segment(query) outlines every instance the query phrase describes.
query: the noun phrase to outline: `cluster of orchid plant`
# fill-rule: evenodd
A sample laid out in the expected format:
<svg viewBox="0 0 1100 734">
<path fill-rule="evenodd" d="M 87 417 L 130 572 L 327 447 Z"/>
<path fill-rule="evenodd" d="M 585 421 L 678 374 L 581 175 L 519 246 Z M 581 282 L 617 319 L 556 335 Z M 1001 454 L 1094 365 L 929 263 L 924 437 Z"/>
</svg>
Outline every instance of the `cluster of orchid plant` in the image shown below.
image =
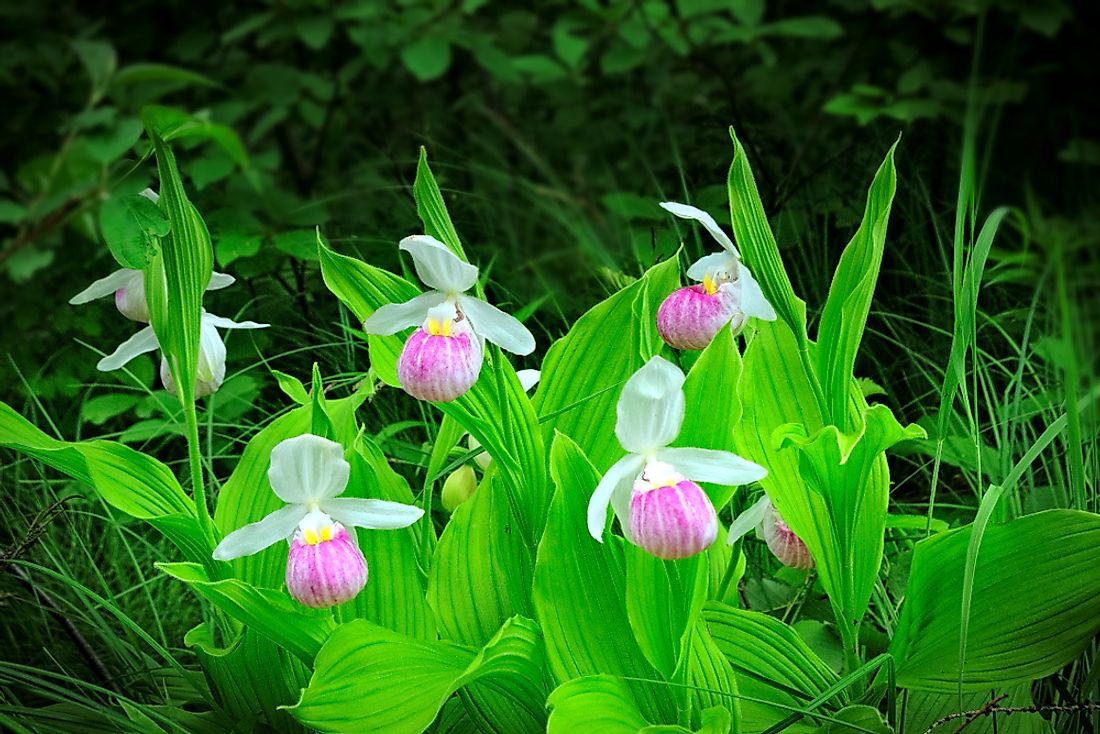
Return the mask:
<svg viewBox="0 0 1100 734">
<path fill-rule="evenodd" d="M 618 399 L 616 435 L 626 454 L 603 475 L 588 504 L 588 529 L 593 538 L 603 543 L 609 504 L 626 539 L 660 559 L 682 559 L 706 550 L 718 536 L 718 516 L 700 481 L 730 486 L 756 482 L 768 474 L 765 468 L 727 451 L 672 446 L 685 417 L 684 374 L 676 365 L 656 355 L 626 381 Z M 366 586 L 367 565 L 354 529 L 398 529 L 413 524 L 425 514 L 421 508 L 385 500 L 339 497 L 349 483 L 350 468 L 340 444 L 317 435 L 305 434 L 281 442 L 271 451 L 268 478 L 272 490 L 286 505 L 263 518 L 229 533 L 213 551 L 214 560 L 227 561 L 259 552 L 283 540 L 289 545 L 285 582 L 292 597 L 308 607 L 325 608 L 351 600 Z M 471 389 L 479 377 L 487 341 L 521 357 L 535 350 L 535 338 L 519 320 L 468 292 L 478 283 L 479 271 L 433 237 L 415 234 L 401 241 L 398 248 L 411 254 L 417 276 L 430 290 L 407 301 L 380 307 L 363 324 L 366 333 L 387 337 L 413 327 L 396 362 L 400 387 L 417 399 L 438 402 L 455 401 Z M 663 301 L 656 316 L 659 334 L 672 349 L 703 350 L 723 327 L 739 333 L 750 317 L 773 320 L 777 317 L 731 240 L 708 213 L 684 204 L 665 202 L 660 205 L 675 216 L 699 222 L 723 248 L 690 266 L 687 276 L 700 284 L 677 289 Z M 766 495 L 731 525 L 730 544 L 754 527 L 780 561 L 795 568 L 810 568 L 814 564 L 805 545 L 784 523 Z M 226 351 L 217 328 L 264 328 L 265 324 L 235 321 L 203 312 L 195 396 L 213 394 L 224 381 Z M 117 309 L 128 319 L 149 324 L 143 271 L 123 269 L 101 279 L 70 300 L 75 305 L 114 294 Z M 148 325 L 97 364 L 100 370 L 116 370 L 137 356 L 160 347 L 152 327 Z M 443 484 L 443 505 L 451 512 L 476 489 L 476 479 L 470 466 L 463 466 Z M 537 385 L 539 370 L 520 370 L 517 374 L 525 392 Z M 232 276 L 214 272 L 207 290 L 223 289 L 235 282 Z M 161 377 L 166 390 L 175 393 L 167 362 L 162 358 Z M 492 458 L 482 450 L 474 459 L 486 471 Z M 480 445 L 470 436 L 468 447 L 476 451 Z"/>
</svg>

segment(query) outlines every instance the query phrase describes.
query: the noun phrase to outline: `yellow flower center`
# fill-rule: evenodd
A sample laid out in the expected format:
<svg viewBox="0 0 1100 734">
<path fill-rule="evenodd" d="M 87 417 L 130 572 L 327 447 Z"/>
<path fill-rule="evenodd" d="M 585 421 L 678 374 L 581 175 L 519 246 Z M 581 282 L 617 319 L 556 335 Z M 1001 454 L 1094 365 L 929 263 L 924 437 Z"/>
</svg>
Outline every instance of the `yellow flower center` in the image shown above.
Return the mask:
<svg viewBox="0 0 1100 734">
<path fill-rule="evenodd" d="M 334 527 L 331 525 L 324 525 L 317 529 L 310 527 L 304 528 L 302 532 L 302 538 L 308 545 L 316 545 L 322 542 L 332 541 L 334 534 Z"/>
<path fill-rule="evenodd" d="M 708 295 L 714 295 L 717 291 L 719 285 L 716 279 L 709 273 L 704 276 L 703 284 L 705 291 Z"/>
<path fill-rule="evenodd" d="M 442 321 L 432 318 L 428 318 L 428 333 L 433 336 L 451 336 L 452 320 L 448 319 Z"/>
</svg>

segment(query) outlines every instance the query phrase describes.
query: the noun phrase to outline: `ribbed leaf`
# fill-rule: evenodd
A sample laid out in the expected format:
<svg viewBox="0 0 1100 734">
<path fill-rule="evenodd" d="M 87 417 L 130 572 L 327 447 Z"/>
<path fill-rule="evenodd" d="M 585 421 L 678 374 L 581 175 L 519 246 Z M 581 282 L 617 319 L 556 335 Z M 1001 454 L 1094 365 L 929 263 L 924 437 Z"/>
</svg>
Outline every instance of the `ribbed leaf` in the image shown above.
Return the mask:
<svg viewBox="0 0 1100 734">
<path fill-rule="evenodd" d="M 1076 657 L 1100 631 L 1100 565 L 1096 561 L 1096 549 L 1100 543 L 1100 515 L 1070 510 L 1052 510 L 1023 517 L 1006 524 L 987 527 L 975 569 L 965 670 L 958 671 L 961 594 L 970 527 L 938 534 L 917 544 L 899 624 L 890 651 L 897 661 L 897 681 L 903 687 L 953 693 L 961 683 L 963 691 L 976 691 L 1022 683 L 1053 673 Z"/>
<path fill-rule="evenodd" d="M 721 727 L 717 721 L 709 725 L 718 734 L 736 734 L 747 730 L 742 725 L 740 690 L 736 676 L 728 659 L 711 636 L 704 619 L 700 616 L 696 619 L 690 643 L 687 682 L 690 689 L 693 724 L 703 725 L 702 731 L 708 730 L 707 712 L 717 709 L 725 713 L 725 725 Z"/>
<path fill-rule="evenodd" d="M 627 677 L 659 680 L 659 675 L 643 654 L 632 632 L 625 601 L 626 583 L 622 542 L 610 537 L 602 544 L 593 539 L 587 531 L 586 510 L 589 497 L 599 481 L 599 475 L 575 442 L 559 433 L 551 447 L 551 473 L 556 489 L 545 531 L 538 549 L 534 582 L 534 605 L 544 633 L 549 671 L 558 683 L 581 677 L 605 673 Z M 670 688 L 637 681 L 626 681 L 645 716 L 658 721 L 675 720 L 676 706 Z"/>
<path fill-rule="evenodd" d="M 571 734 L 584 731 L 597 732 L 604 734 L 636 734 L 649 724 L 632 699 L 632 691 L 625 681 L 610 675 L 592 675 L 567 681 L 552 692 L 547 702 L 551 710 L 546 734 Z"/>
<path fill-rule="evenodd" d="M 765 213 L 747 156 L 732 127 L 730 133 L 734 148 L 734 155 L 728 175 L 728 188 L 734 237 L 745 263 L 759 282 L 765 296 L 772 305 L 779 317 L 791 330 L 800 346 L 807 343 L 805 302 L 796 297 L 782 262 L 776 242 Z"/>
<path fill-rule="evenodd" d="M 849 388 L 857 355 L 866 323 L 883 255 L 887 226 L 896 184 L 894 161 L 895 142 L 880 167 L 869 189 L 863 219 L 856 233 L 845 249 L 835 272 L 818 331 L 815 369 L 822 384 L 833 423 L 845 430 L 853 429 L 848 409 Z"/>
<path fill-rule="evenodd" d="M 326 639 L 336 627 L 331 611 L 310 609 L 295 602 L 286 594 L 254 587 L 237 579 L 211 581 L 200 565 L 189 563 L 157 563 L 158 569 L 172 577 L 185 583 L 216 606 L 264 637 L 297 656 L 303 663 L 310 665 Z"/>
<path fill-rule="evenodd" d="M 626 549 L 626 599 L 628 618 L 639 645 L 648 660 L 666 679 L 670 679 L 681 663 L 681 658 L 687 651 L 707 590 L 707 564 L 705 554 L 700 554 L 677 561 L 662 560 L 635 546 L 629 544 Z"/>
<path fill-rule="evenodd" d="M 533 400 L 538 415 L 543 418 L 543 434 L 546 442 L 552 441 L 555 430 L 569 436 L 602 472 L 624 454 L 614 434 L 616 404 L 622 384 L 652 356 L 661 350 L 661 340 L 649 324 L 654 323 L 659 305 L 678 285 L 678 264 L 674 258 L 652 267 L 642 279 L 616 293 L 584 314 L 566 335 L 551 346 L 542 365 L 542 377 Z"/>
<path fill-rule="evenodd" d="M 514 705 L 506 720 L 497 722 L 497 731 L 521 733 L 544 731 L 541 642 L 536 624 L 519 616 L 508 621 L 480 651 L 446 642 L 433 642 L 409 638 L 361 620 L 342 625 L 327 641 L 317 658 L 314 674 L 298 703 L 289 709 L 297 720 L 322 732 L 349 731 L 403 734 L 423 731 L 433 721 L 447 699 L 461 687 L 493 684 L 497 691 L 507 691 Z"/>
<path fill-rule="evenodd" d="M 452 222 L 438 185 L 428 164 L 426 148 L 421 147 L 413 189 L 413 193 L 417 206 L 417 212 L 424 226 L 424 233 L 435 238 L 444 243 L 462 259 L 466 259 L 461 242 Z"/>
</svg>

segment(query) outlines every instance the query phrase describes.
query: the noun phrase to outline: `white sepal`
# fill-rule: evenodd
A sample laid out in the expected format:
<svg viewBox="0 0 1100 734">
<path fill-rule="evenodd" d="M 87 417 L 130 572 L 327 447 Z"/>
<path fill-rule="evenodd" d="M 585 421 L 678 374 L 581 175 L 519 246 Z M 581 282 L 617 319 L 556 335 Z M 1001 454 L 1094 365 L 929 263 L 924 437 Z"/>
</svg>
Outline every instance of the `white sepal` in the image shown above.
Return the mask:
<svg viewBox="0 0 1100 734">
<path fill-rule="evenodd" d="M 677 471 L 693 481 L 702 481 L 725 485 L 739 485 L 758 481 L 767 475 L 767 470 L 762 466 L 727 451 L 697 448 L 662 448 L 656 452 L 657 459 L 675 467 Z"/>
<path fill-rule="evenodd" d="M 459 300 L 460 308 L 468 318 L 473 331 L 479 336 L 510 352 L 521 356 L 529 354 L 535 349 L 535 340 L 530 331 L 514 317 L 488 303 L 469 296 L 460 296 Z"/>
<path fill-rule="evenodd" d="M 424 513 L 421 508 L 401 503 L 375 499 L 337 497 L 325 500 L 319 504 L 321 510 L 346 527 L 359 527 L 369 529 L 397 529 L 411 525 L 420 519 Z"/>
<path fill-rule="evenodd" d="M 114 294 L 117 290 L 128 287 L 132 278 L 141 271 L 130 269 L 120 269 L 96 281 L 69 300 L 69 305 L 79 305 Z"/>
<path fill-rule="evenodd" d="M 436 291 L 430 291 L 419 295 L 403 303 L 383 305 L 367 318 L 363 324 L 364 331 L 369 334 L 384 336 L 392 335 L 408 328 L 418 326 L 423 322 L 429 310 L 443 302 L 446 297 L 443 293 Z"/>
<path fill-rule="evenodd" d="M 727 542 L 732 545 L 749 532 L 758 526 L 762 521 L 769 504 L 769 500 L 766 494 L 755 503 L 732 522 L 729 528 Z"/>
<path fill-rule="evenodd" d="M 400 249 L 408 252 L 412 255 L 416 272 L 421 281 L 430 287 L 449 295 L 462 293 L 470 289 L 477 282 L 478 268 L 463 261 L 443 243 L 433 237 L 426 235 L 414 235 L 402 239 L 399 244 Z"/>
<path fill-rule="evenodd" d="M 680 369 L 660 356 L 655 356 L 629 378 L 624 387 L 617 403 L 616 434 L 623 448 L 634 453 L 645 453 L 668 445 L 675 439 L 682 425 L 685 408 L 685 400 L 682 388 L 685 378 Z"/>
<path fill-rule="evenodd" d="M 224 561 L 256 553 L 280 541 L 291 537 L 298 525 L 309 512 L 305 506 L 300 504 L 289 504 L 271 513 L 259 521 L 244 526 L 230 533 L 218 544 L 213 553 L 213 559 Z"/>
<path fill-rule="evenodd" d="M 312 434 L 304 434 L 281 442 L 272 449 L 268 476 L 273 492 L 286 502 L 303 504 L 316 503 L 336 497 L 346 488 L 350 474 L 350 466 L 343 456 L 343 448 L 340 444 Z"/>
<path fill-rule="evenodd" d="M 710 214 L 694 206 L 673 202 L 662 202 L 660 206 L 678 217 L 699 222 L 725 249 L 736 257 L 740 257 L 738 249 L 733 242 L 719 226 Z"/>
<path fill-rule="evenodd" d="M 159 344 L 152 327 L 147 326 L 136 333 L 123 343 L 110 355 L 100 360 L 97 364 L 97 369 L 101 371 L 112 371 L 120 368 L 139 355 L 153 351 L 158 348 Z"/>
<path fill-rule="evenodd" d="M 635 454 L 628 454 L 610 467 L 601 480 L 590 499 L 587 514 L 588 529 L 593 538 L 601 542 L 607 517 L 606 513 L 608 505 L 612 504 L 615 511 L 625 532 L 629 533 L 629 505 L 630 493 L 633 483 L 644 463 L 644 458 Z M 625 495 L 625 505 L 622 500 Z"/>
</svg>

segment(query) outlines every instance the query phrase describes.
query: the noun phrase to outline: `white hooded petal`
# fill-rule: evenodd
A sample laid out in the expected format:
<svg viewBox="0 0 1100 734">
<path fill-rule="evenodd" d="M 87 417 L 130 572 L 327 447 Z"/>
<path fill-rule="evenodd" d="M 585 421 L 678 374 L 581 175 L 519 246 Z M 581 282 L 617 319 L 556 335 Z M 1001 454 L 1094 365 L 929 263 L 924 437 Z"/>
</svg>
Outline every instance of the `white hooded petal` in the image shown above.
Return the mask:
<svg viewBox="0 0 1100 734">
<path fill-rule="evenodd" d="M 291 536 L 301 520 L 307 515 L 308 510 L 305 506 L 297 504 L 289 504 L 271 513 L 259 521 L 244 526 L 230 533 L 218 544 L 213 553 L 213 558 L 217 560 L 229 560 L 258 552 L 281 540 L 285 540 Z"/>
<path fill-rule="evenodd" d="M 540 380 L 540 371 L 536 369 L 522 369 L 516 373 L 522 387 L 525 392 L 529 392 Z"/>
<path fill-rule="evenodd" d="M 680 369 L 662 357 L 655 356 L 629 378 L 620 395 L 617 405 L 616 433 L 622 446 L 632 453 L 643 453 L 666 446 L 675 439 L 682 425 L 685 407 L 685 399 L 682 387 L 685 378 Z"/>
<path fill-rule="evenodd" d="M 731 545 L 758 526 L 762 520 L 769 504 L 769 500 L 766 494 L 734 520 L 729 527 L 727 542 Z"/>
<path fill-rule="evenodd" d="M 673 466 L 677 472 L 694 481 L 702 481 L 725 485 L 740 485 L 757 481 L 767 476 L 767 470 L 761 466 L 730 452 L 717 450 L 694 448 L 664 448 L 656 452 L 657 459 Z"/>
<path fill-rule="evenodd" d="M 130 269 L 120 269 L 94 282 L 87 288 L 70 299 L 68 304 L 79 305 L 114 294 L 117 290 L 127 287 L 135 274 L 140 274 L 141 271 Z"/>
<path fill-rule="evenodd" d="M 504 312 L 488 303 L 469 296 L 461 296 L 459 300 L 460 307 L 469 320 L 472 329 L 478 336 L 491 342 L 512 353 L 523 356 L 531 353 L 535 347 L 535 340 L 530 331 L 514 317 Z"/>
<path fill-rule="evenodd" d="M 340 444 L 312 434 L 304 434 L 283 441 L 272 449 L 268 477 L 274 493 L 288 503 L 301 503 L 320 502 L 337 496 L 345 489 L 350 475 L 350 466 L 343 456 L 343 449 Z"/>
<path fill-rule="evenodd" d="M 672 202 L 662 202 L 660 206 L 678 217 L 697 221 L 728 251 L 739 258 L 739 253 L 734 243 L 725 233 L 708 213 L 690 205 Z"/>
<path fill-rule="evenodd" d="M 702 282 L 707 274 L 713 275 L 724 271 L 729 273 L 731 278 L 737 274 L 738 261 L 729 253 L 724 251 L 704 256 L 690 266 L 686 273 L 689 279 Z"/>
<path fill-rule="evenodd" d="M 429 291 L 403 303 L 386 304 L 380 307 L 364 321 L 363 328 L 366 333 L 383 336 L 391 335 L 411 327 L 420 325 L 424 321 L 428 310 L 442 303 L 446 297 L 443 293 L 436 291 Z"/>
<path fill-rule="evenodd" d="M 212 272 L 206 291 L 218 290 L 223 289 L 233 284 L 236 279 L 232 276 L 227 274 L 216 272 Z"/>
<path fill-rule="evenodd" d="M 738 275 L 741 293 L 741 310 L 745 315 L 773 322 L 777 317 L 776 313 L 771 305 L 766 299 L 760 286 L 744 263 L 738 263 Z"/>
<path fill-rule="evenodd" d="M 424 513 L 421 508 L 405 504 L 377 499 L 347 498 L 338 497 L 320 502 L 321 510 L 346 527 L 354 526 L 370 529 L 396 529 L 406 527 L 418 521 Z"/>
<path fill-rule="evenodd" d="M 587 515 L 588 529 L 593 538 L 601 542 L 607 518 L 606 512 L 609 503 L 611 503 L 625 533 L 629 533 L 629 505 L 632 486 L 645 461 L 643 457 L 633 454 L 628 454 L 609 468 L 597 486 L 589 502 Z"/>
<path fill-rule="evenodd" d="M 412 255 L 416 272 L 421 281 L 430 287 L 448 294 L 465 292 L 477 282 L 478 268 L 461 260 L 443 243 L 428 235 L 414 235 L 402 239 L 399 245 L 400 249 L 408 252 Z"/>
<path fill-rule="evenodd" d="M 110 355 L 100 360 L 97 364 L 97 369 L 101 371 L 112 371 L 120 368 L 139 355 L 158 349 L 159 345 L 152 327 L 147 326 L 136 333 L 122 344 Z"/>
<path fill-rule="evenodd" d="M 268 324 L 254 322 L 252 321 L 236 322 L 228 318 L 215 315 L 204 311 L 201 318 L 204 326 L 208 324 L 217 328 L 232 329 L 253 329 L 268 328 Z"/>
</svg>

